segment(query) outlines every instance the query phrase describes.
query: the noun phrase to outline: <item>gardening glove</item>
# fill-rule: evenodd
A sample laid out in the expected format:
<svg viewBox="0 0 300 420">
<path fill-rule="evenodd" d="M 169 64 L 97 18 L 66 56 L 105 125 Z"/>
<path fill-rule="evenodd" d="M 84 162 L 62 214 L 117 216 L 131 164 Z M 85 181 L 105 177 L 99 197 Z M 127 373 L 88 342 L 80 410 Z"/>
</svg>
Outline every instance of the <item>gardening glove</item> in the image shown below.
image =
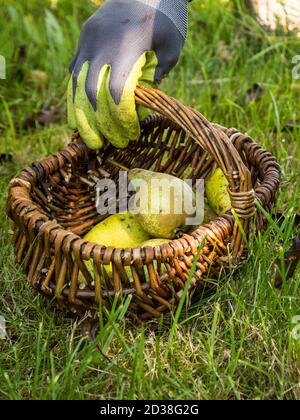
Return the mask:
<svg viewBox="0 0 300 420">
<path fill-rule="evenodd" d="M 76 54 L 70 67 L 72 75 L 69 83 L 68 94 L 68 116 L 70 127 L 78 129 L 82 138 L 91 149 L 101 148 L 104 137 L 116 147 L 123 148 L 127 146 L 129 141 L 137 139 L 140 133 L 139 118 L 135 101 L 135 89 L 137 85 L 146 86 L 153 86 L 163 78 L 174 67 L 178 60 L 186 38 L 187 28 L 187 6 L 188 0 L 107 0 L 103 6 L 85 23 L 82 29 Z"/>
</svg>

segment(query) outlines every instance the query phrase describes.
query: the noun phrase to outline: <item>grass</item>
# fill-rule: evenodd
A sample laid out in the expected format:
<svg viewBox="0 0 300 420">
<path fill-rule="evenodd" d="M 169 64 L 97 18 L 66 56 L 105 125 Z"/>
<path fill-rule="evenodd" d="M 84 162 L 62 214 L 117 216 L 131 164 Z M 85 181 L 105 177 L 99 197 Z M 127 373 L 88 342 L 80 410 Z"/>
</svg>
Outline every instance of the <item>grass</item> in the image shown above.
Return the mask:
<svg viewBox="0 0 300 420">
<path fill-rule="evenodd" d="M 99 340 L 104 356 L 96 352 L 94 343 L 88 344 L 81 337 L 82 320 L 70 319 L 30 289 L 21 271 L 15 268 L 9 222 L 4 214 L 8 182 L 22 167 L 63 147 L 70 135 L 65 116 L 65 93 L 68 76 L 67 70 L 76 42 L 81 24 L 95 8 L 89 1 L 58 0 L 57 9 L 50 8 L 52 2 L 0 0 L 0 20 L 4 22 L 0 35 L 0 53 L 6 57 L 8 78 L 0 81 L 0 153 L 13 153 L 13 162 L 0 165 L 0 313 L 7 321 L 8 340 L 0 340 L 0 399 L 7 399 L 228 399 L 300 399 L 300 340 L 296 340 L 293 334 L 295 316 L 300 315 L 300 270 L 278 290 L 272 285 L 271 264 L 290 247 L 294 235 L 293 218 L 300 206 L 300 80 L 292 80 L 292 58 L 300 53 L 300 39 L 266 32 L 243 10 L 241 3 L 217 0 L 194 1 L 191 9 L 189 38 L 180 63 L 162 86 L 165 91 L 198 109 L 210 119 L 226 126 L 234 126 L 248 133 L 275 154 L 282 167 L 283 177 L 276 208 L 287 216 L 282 226 L 272 222 L 266 232 L 256 238 L 248 264 L 239 272 L 222 283 L 213 294 L 198 302 L 187 312 L 184 305 L 180 314 L 139 327 L 129 324 L 124 317 L 126 306 L 114 310 L 101 328 Z M 60 120 L 44 127 L 24 127 L 22 123 L 28 116 L 42 108 L 47 108 L 58 105 Z M 36 70 L 44 72 L 48 79 L 37 77 Z"/>
</svg>

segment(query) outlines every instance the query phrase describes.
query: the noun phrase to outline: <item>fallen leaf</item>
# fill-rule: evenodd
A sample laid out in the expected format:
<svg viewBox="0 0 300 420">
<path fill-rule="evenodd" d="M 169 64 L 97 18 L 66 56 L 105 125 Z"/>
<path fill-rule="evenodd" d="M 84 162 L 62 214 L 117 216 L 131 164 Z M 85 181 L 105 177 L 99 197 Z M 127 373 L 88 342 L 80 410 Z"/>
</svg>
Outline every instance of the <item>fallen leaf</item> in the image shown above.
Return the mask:
<svg viewBox="0 0 300 420">
<path fill-rule="evenodd" d="M 56 10 L 57 8 L 57 6 L 58 0 L 51 0 L 51 4 L 50 7 L 52 10 Z"/>
<path fill-rule="evenodd" d="M 48 109 L 42 109 L 38 112 L 30 115 L 24 120 L 22 124 L 22 128 L 25 130 L 32 128 L 35 128 L 37 125 L 46 126 L 52 123 L 59 122 L 61 118 L 61 108 L 57 106 L 52 106 Z"/>
<path fill-rule="evenodd" d="M 91 342 L 96 339 L 97 333 L 96 331 L 95 333 L 95 325 L 97 324 L 95 321 L 88 319 L 84 321 L 81 326 L 81 336 L 88 339 L 89 342 Z"/>
<path fill-rule="evenodd" d="M 297 268 L 298 264 L 300 260 L 300 237 L 295 237 L 293 240 L 293 246 L 285 253 L 284 258 L 284 267 L 286 274 L 286 279 L 290 279 L 294 274 Z M 283 279 L 279 270 L 278 268 L 277 271 L 275 278 L 275 285 L 276 289 L 281 287 L 283 283 Z M 277 262 L 277 267 L 281 266 L 280 265 L 280 261 Z"/>
<path fill-rule="evenodd" d="M 103 0 L 90 0 L 91 2 L 92 3 L 97 6 L 100 6 L 103 2 Z"/>
<path fill-rule="evenodd" d="M 297 121 L 290 121 L 284 126 L 283 126 L 281 130 L 282 132 L 289 131 L 296 129 L 299 129 L 300 127 L 300 121 L 296 120 Z"/>
<path fill-rule="evenodd" d="M 25 45 L 20 45 L 16 50 L 16 51 L 14 59 L 14 69 L 16 70 L 14 74 L 14 76 L 17 80 L 21 81 L 24 79 L 24 75 L 23 64 L 25 63 L 27 56 L 27 46 Z"/>
<path fill-rule="evenodd" d="M 264 89 L 257 83 L 255 83 L 251 88 L 247 90 L 246 94 L 245 103 L 247 105 L 251 102 L 255 102 L 261 98 L 264 94 Z"/>
<path fill-rule="evenodd" d="M 32 82 L 38 85 L 46 85 L 48 81 L 48 75 L 46 72 L 39 70 L 31 70 L 30 73 L 29 77 Z"/>
<path fill-rule="evenodd" d="M 221 41 L 220 41 L 217 47 L 216 54 L 220 61 L 225 62 L 230 62 L 232 59 L 233 54 L 231 50 L 227 44 L 225 42 Z"/>
<path fill-rule="evenodd" d="M 277 222 L 280 226 L 284 221 L 285 217 L 283 213 L 279 212 L 275 214 L 274 213 L 273 217 Z M 296 214 L 295 216 L 294 225 L 295 228 L 299 226 L 300 224 L 300 214 Z"/>
<path fill-rule="evenodd" d="M 91 320 L 85 320 L 82 325 L 81 330 L 81 335 L 82 337 L 87 339 L 88 343 L 91 343 L 98 339 L 97 338 L 99 331 L 99 324 L 97 321 Z M 105 359 L 111 363 L 111 359 L 105 354 L 104 353 L 99 344 L 98 342 L 96 345 L 96 349 Z"/>
<path fill-rule="evenodd" d="M 13 155 L 10 153 L 0 153 L 0 164 L 4 163 L 8 163 L 12 162 L 13 158 Z"/>
</svg>

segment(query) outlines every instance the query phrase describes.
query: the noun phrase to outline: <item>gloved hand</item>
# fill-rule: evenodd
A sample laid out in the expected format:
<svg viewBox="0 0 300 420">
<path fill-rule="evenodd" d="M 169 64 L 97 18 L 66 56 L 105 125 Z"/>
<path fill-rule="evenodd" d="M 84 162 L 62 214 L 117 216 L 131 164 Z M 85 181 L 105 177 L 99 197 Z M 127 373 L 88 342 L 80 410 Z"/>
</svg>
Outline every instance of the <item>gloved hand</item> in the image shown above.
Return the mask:
<svg viewBox="0 0 300 420">
<path fill-rule="evenodd" d="M 82 138 L 91 149 L 99 149 L 103 143 L 103 136 L 116 147 L 122 148 L 127 146 L 129 141 L 137 139 L 140 133 L 139 117 L 137 111 L 134 93 L 136 86 L 152 86 L 163 78 L 174 67 L 178 60 L 185 41 L 187 29 L 187 6 L 188 0 L 107 0 L 103 6 L 86 22 L 82 29 L 76 54 L 70 67 L 72 74 L 68 90 L 68 116 L 70 127 L 78 129 Z"/>
</svg>

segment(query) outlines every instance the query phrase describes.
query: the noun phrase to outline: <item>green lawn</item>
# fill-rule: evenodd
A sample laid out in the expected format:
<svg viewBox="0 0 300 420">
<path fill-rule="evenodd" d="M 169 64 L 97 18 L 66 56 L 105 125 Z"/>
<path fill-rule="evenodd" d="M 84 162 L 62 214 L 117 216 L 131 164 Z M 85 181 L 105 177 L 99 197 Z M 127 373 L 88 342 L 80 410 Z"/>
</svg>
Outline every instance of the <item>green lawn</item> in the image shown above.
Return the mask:
<svg viewBox="0 0 300 420">
<path fill-rule="evenodd" d="M 69 65 L 81 24 L 95 8 L 89 1 L 58 0 L 57 9 L 51 9 L 51 1 L 0 0 L 0 54 L 7 59 L 7 80 L 0 80 L 0 153 L 12 153 L 13 162 L 0 164 L 0 315 L 6 318 L 8 339 L 0 341 L 0 399 L 80 399 L 97 398 L 143 399 L 300 399 L 300 341 L 293 337 L 293 318 L 300 314 L 300 271 L 279 290 L 272 287 L 271 264 L 289 248 L 293 235 L 293 217 L 300 209 L 300 81 L 292 78 L 292 58 L 300 52 L 300 39 L 268 33 L 240 8 L 239 1 L 195 0 L 191 8 L 189 38 L 180 63 L 160 88 L 202 112 L 213 121 L 245 131 L 276 156 L 282 167 L 283 178 L 277 206 L 287 217 L 282 226 L 272 224 L 265 234 L 256 238 L 249 262 L 243 269 L 223 282 L 213 294 L 200 301 L 187 312 L 183 310 L 177 323 L 169 318 L 138 327 L 128 324 L 121 313 L 113 314 L 101 331 L 99 338 L 105 357 L 95 352 L 95 344 L 84 343 L 80 338 L 83 322 L 69 318 L 29 288 L 21 271 L 15 267 L 9 222 L 4 214 L 8 182 L 24 166 L 62 148 L 67 143 L 71 133 L 66 124 L 65 95 Z M 57 107 L 57 118 L 45 127 L 27 123 L 30 115 L 52 106 Z"/>
</svg>

